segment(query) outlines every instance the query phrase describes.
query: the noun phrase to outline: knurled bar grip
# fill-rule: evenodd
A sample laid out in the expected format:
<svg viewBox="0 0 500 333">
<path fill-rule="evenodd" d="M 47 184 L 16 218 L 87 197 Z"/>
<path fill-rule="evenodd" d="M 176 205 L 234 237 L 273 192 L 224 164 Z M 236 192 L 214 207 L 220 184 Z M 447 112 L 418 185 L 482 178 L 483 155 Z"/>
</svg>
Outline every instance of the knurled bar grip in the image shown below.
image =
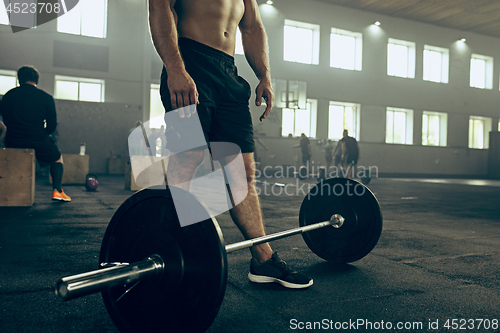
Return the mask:
<svg viewBox="0 0 500 333">
<path fill-rule="evenodd" d="M 56 285 L 56 295 L 63 300 L 68 300 L 103 291 L 118 285 L 129 285 L 134 282 L 147 278 L 153 278 L 162 274 L 164 267 L 163 259 L 158 255 L 155 254 L 150 257 L 142 261 L 129 264 L 119 264 L 113 267 L 101 269 L 72 276 L 65 277 L 59 280 Z M 260 244 L 321 228 L 328 226 L 332 226 L 336 228 L 340 228 L 345 220 L 341 215 L 334 214 L 329 221 L 325 221 L 264 236 L 228 245 L 225 248 L 227 253 Z"/>
<path fill-rule="evenodd" d="M 103 291 L 118 285 L 128 285 L 136 281 L 147 278 L 153 278 L 161 274 L 164 268 L 164 263 L 162 258 L 157 255 L 154 255 L 142 261 L 130 264 L 123 264 L 112 267 L 97 270 L 67 277 L 60 279 L 56 285 L 56 295 L 63 300 L 68 300 Z"/>
</svg>

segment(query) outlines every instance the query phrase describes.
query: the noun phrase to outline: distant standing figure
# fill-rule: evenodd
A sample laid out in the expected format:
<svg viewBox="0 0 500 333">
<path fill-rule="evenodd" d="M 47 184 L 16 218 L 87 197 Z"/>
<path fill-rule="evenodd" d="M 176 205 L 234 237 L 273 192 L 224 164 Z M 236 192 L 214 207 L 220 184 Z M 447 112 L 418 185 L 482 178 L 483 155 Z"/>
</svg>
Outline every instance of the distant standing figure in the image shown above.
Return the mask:
<svg viewBox="0 0 500 333">
<path fill-rule="evenodd" d="M 348 131 L 347 129 L 343 131 L 343 138 L 339 141 L 342 145 L 342 156 L 341 160 L 348 172 L 350 167 L 352 166 L 353 178 L 357 175 L 357 165 L 359 157 L 359 148 L 357 140 L 355 138 L 348 136 Z"/>
<path fill-rule="evenodd" d="M 4 96 L 0 105 L 0 112 L 8 129 L 5 141 L 6 148 L 19 148 L 34 149 L 36 158 L 41 167 L 49 165 L 53 183 L 53 188 L 52 199 L 59 201 L 71 201 L 70 197 L 66 195 L 62 189 L 63 164 L 61 152 L 50 135 L 55 131 L 57 124 L 57 118 L 55 104 L 54 100 L 51 95 L 36 87 L 39 77 L 39 73 L 33 66 L 24 66 L 19 69 L 17 73 L 20 86 L 9 90 Z"/>
<path fill-rule="evenodd" d="M 301 135 L 300 145 L 302 154 L 302 159 L 303 165 L 309 168 L 310 162 L 312 156 L 312 152 L 309 138 L 303 133 Z"/>
</svg>

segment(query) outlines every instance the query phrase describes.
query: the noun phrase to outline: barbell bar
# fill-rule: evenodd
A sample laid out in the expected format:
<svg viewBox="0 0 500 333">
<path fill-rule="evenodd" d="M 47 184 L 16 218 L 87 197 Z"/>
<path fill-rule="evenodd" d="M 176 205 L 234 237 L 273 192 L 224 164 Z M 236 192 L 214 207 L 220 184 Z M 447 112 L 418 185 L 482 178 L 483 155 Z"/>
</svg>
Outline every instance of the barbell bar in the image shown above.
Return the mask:
<svg viewBox="0 0 500 333">
<path fill-rule="evenodd" d="M 110 264 L 114 266 L 62 278 L 56 284 L 56 294 L 60 299 L 65 301 L 103 291 L 118 285 L 130 285 L 144 279 L 154 278 L 160 276 L 164 273 L 165 265 L 163 259 L 160 255 L 154 254 L 149 257 L 141 261 L 133 263 L 122 263 Z M 239 242 L 225 246 L 226 253 L 235 251 L 256 245 L 284 238 L 322 228 L 329 226 L 336 228 L 340 228 L 344 222 L 344 218 L 338 214 L 334 214 L 329 221 L 325 221 L 302 227 L 292 229 L 252 239 Z M 100 263 L 104 267 L 110 265 L 106 263 Z"/>
<path fill-rule="evenodd" d="M 377 199 L 369 189 L 357 181 L 343 178 L 332 178 L 316 184 L 305 197 L 300 207 L 299 220 L 300 227 L 225 246 L 222 232 L 215 218 L 207 216 L 204 221 L 180 228 L 177 212 L 199 212 L 207 209 L 188 192 L 172 187 L 149 188 L 135 193 L 118 208 L 108 225 L 103 240 L 99 257 L 100 269 L 90 272 L 62 278 L 56 283 L 56 293 L 60 299 L 67 300 L 102 291 L 103 301 L 112 320 L 121 332 L 205 332 L 216 317 L 223 299 L 227 282 L 227 253 L 300 233 L 308 246 L 317 256 L 334 263 L 349 263 L 363 258 L 376 246 L 382 230 L 382 215 Z M 162 317 L 161 321 L 149 320 Z"/>
</svg>

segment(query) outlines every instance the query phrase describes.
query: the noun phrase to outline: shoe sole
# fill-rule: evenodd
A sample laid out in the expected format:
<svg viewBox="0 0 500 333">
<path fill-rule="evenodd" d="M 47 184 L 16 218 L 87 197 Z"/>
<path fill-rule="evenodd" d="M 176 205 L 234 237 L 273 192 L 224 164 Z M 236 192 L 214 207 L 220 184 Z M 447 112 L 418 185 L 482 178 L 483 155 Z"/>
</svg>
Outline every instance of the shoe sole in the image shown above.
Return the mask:
<svg viewBox="0 0 500 333">
<path fill-rule="evenodd" d="M 313 283 L 313 280 L 311 279 L 308 284 L 296 284 L 292 283 L 276 278 L 265 276 L 254 275 L 250 273 L 249 272 L 248 277 L 251 282 L 258 283 L 278 283 L 287 288 L 294 289 L 301 289 L 310 287 Z"/>
<path fill-rule="evenodd" d="M 60 201 L 69 202 L 71 201 L 71 199 L 57 198 L 53 197 L 52 200 L 56 201 Z"/>
</svg>

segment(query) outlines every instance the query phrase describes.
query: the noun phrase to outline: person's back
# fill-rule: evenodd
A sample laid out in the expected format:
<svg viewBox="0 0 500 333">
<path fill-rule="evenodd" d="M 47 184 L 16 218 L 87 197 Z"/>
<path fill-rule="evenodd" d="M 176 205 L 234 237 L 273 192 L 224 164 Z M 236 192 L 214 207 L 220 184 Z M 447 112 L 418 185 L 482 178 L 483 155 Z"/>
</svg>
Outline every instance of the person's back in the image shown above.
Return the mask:
<svg viewBox="0 0 500 333">
<path fill-rule="evenodd" d="M 50 166 L 50 173 L 52 178 L 53 188 L 52 199 L 59 201 L 71 201 L 70 197 L 66 195 L 62 189 L 63 164 L 62 155 L 53 138 L 49 135 L 54 132 L 57 126 L 57 118 L 54 100 L 51 95 L 37 88 L 39 73 L 33 66 L 23 66 L 18 70 L 17 75 L 20 86 L 12 89 L 3 96 L 0 106 L 0 112 L 7 127 L 7 134 L 5 140 L 5 147 L 10 148 L 34 149 L 36 159 L 41 167 Z"/>
<path fill-rule="evenodd" d="M 346 148 L 346 152 L 353 155 L 357 155 L 359 153 L 358 148 L 357 141 L 355 138 L 348 136 L 347 136 L 342 139 L 342 140 L 345 144 Z"/>
<path fill-rule="evenodd" d="M 43 139 L 54 131 L 57 124 L 54 100 L 50 95 L 34 86 L 30 84 L 23 84 L 20 86 L 12 89 L 6 93 L 2 100 L 2 115 L 5 123 L 8 129 L 6 137 L 6 143 L 15 143 L 30 142 Z"/>
</svg>

